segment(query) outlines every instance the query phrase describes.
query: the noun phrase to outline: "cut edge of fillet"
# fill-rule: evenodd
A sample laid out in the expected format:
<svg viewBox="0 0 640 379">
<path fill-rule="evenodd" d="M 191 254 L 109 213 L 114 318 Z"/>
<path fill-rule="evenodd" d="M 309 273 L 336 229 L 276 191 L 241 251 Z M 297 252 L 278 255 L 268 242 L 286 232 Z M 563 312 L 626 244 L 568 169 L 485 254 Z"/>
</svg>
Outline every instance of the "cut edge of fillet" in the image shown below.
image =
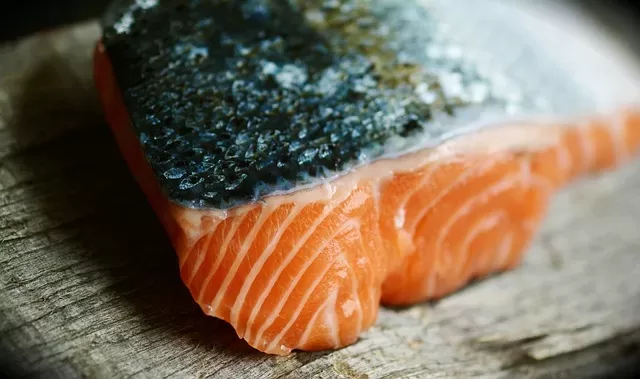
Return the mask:
<svg viewBox="0 0 640 379">
<path fill-rule="evenodd" d="M 545 214 L 548 202 L 555 191 L 575 177 L 597 171 L 616 168 L 633 156 L 640 142 L 640 113 L 634 108 L 624 108 L 607 116 L 589 117 L 570 123 L 529 122 L 507 123 L 454 138 L 438 146 L 391 159 L 382 159 L 313 187 L 267 197 L 262 201 L 226 210 L 202 210 L 185 208 L 170 202 L 162 192 L 136 138 L 104 48 L 98 43 L 95 53 L 95 79 L 107 119 L 127 163 L 167 231 L 177 253 L 183 281 L 204 312 L 227 321 L 252 347 L 270 354 L 286 355 L 294 349 L 323 350 L 348 346 L 375 322 L 379 304 L 404 305 L 441 297 L 463 287 L 469 280 L 516 267 Z M 278 249 L 291 225 L 307 230 L 308 237 L 290 242 L 290 249 Z M 260 236 L 261 227 L 271 222 L 278 227 L 271 228 L 272 240 Z M 267 273 L 257 264 L 274 266 L 273 278 L 259 279 Z M 318 228 L 331 238 L 316 237 Z M 211 244 L 218 237 L 221 244 Z"/>
</svg>

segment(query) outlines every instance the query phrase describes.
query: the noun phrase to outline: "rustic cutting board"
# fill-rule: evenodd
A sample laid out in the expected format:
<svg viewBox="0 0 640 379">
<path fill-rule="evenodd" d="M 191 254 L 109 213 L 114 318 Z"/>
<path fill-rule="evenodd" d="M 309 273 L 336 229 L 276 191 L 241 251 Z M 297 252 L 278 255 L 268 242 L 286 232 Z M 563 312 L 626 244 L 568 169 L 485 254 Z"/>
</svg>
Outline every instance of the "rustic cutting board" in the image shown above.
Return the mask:
<svg viewBox="0 0 640 379">
<path fill-rule="evenodd" d="M 574 377 L 594 377 L 629 367 L 640 359 L 640 172 L 640 159 L 617 172 L 577 183 L 557 197 L 541 233 L 520 269 L 483 281 L 441 301 L 399 310 L 382 309 L 378 323 L 354 345 L 336 352 L 294 354 L 288 357 L 268 357 L 247 347 L 225 323 L 203 316 L 179 280 L 175 255 L 148 205 L 131 177 L 102 118 L 91 80 L 91 51 L 100 31 L 94 22 L 32 37 L 0 47 L 0 357 L 27 373 L 41 377 L 140 378 L 265 378 L 502 377 L 544 377 L 561 373 Z"/>
</svg>

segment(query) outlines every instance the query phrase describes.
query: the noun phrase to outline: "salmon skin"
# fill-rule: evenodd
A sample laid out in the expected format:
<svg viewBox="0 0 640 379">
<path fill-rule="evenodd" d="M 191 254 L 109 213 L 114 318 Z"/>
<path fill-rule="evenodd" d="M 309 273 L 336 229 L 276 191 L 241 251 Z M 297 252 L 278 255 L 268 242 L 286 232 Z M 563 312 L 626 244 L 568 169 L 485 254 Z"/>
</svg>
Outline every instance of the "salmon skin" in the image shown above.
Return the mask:
<svg viewBox="0 0 640 379">
<path fill-rule="evenodd" d="M 95 50 L 94 76 L 106 116 L 123 155 L 169 235 L 179 259 L 180 275 L 204 313 L 227 321 L 250 346 L 270 354 L 287 355 L 293 350 L 336 349 L 353 343 L 375 322 L 380 304 L 407 305 L 445 296 L 478 278 L 517 267 L 543 219 L 552 194 L 579 176 L 617 167 L 634 155 L 640 144 L 640 113 L 635 105 L 638 73 L 611 58 L 618 53 L 569 23 L 575 16 L 554 23 L 563 33 L 553 32 L 555 11 L 534 17 L 548 6 L 522 11 L 498 1 L 471 1 L 401 0 L 226 0 L 192 1 L 133 0 L 114 3 L 104 18 L 104 33 Z"/>
</svg>

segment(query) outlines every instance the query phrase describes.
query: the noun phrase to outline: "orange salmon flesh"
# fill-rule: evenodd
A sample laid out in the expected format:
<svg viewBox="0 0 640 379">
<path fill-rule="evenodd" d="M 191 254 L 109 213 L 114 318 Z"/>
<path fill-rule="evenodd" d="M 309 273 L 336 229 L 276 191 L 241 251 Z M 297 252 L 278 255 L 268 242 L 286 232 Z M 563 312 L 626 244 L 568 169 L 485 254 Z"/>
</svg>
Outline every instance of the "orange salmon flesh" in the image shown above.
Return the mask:
<svg viewBox="0 0 640 379">
<path fill-rule="evenodd" d="M 96 45 L 94 65 L 95 81 L 107 119 L 123 155 L 170 238 L 179 258 L 180 276 L 205 314 L 226 320 L 249 345 L 267 354 L 287 355 L 294 349 L 313 351 L 339 348 L 354 343 L 362 332 L 374 325 L 380 305 L 407 305 L 443 297 L 463 287 L 473 279 L 516 268 L 541 223 L 552 195 L 574 178 L 617 167 L 632 157 L 640 145 L 640 111 L 624 108 L 617 113 L 564 124 L 515 124 L 462 136 L 439 146 L 389 160 L 380 160 L 337 179 L 309 188 L 224 211 L 189 209 L 174 204 L 163 194 L 136 138 L 103 45 Z"/>
</svg>

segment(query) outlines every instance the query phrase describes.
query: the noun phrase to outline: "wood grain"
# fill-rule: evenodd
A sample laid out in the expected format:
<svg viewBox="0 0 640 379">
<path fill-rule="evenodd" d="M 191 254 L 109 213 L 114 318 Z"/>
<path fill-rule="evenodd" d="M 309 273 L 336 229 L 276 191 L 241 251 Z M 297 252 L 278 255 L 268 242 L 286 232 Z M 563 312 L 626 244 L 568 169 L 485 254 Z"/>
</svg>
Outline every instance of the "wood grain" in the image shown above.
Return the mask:
<svg viewBox="0 0 640 379">
<path fill-rule="evenodd" d="M 381 378 L 404 377 L 434 378 L 473 377 L 598 377 L 630 366 L 640 360 L 640 236 L 636 230 L 640 219 L 640 162 L 636 161 L 621 170 L 577 183 L 558 197 L 534 246 L 520 269 L 480 282 L 439 302 L 402 309 L 382 309 L 377 325 L 354 345 L 336 352 L 296 353 L 288 357 L 267 357 L 248 348 L 225 323 L 203 316 L 180 281 L 175 256 L 163 232 L 130 175 L 103 120 L 91 81 L 91 51 L 100 31 L 95 23 L 88 23 L 36 36 L 0 47 L 0 337 L 0 357 L 12 359 L 16 368 L 34 377 L 147 378 Z"/>
</svg>

